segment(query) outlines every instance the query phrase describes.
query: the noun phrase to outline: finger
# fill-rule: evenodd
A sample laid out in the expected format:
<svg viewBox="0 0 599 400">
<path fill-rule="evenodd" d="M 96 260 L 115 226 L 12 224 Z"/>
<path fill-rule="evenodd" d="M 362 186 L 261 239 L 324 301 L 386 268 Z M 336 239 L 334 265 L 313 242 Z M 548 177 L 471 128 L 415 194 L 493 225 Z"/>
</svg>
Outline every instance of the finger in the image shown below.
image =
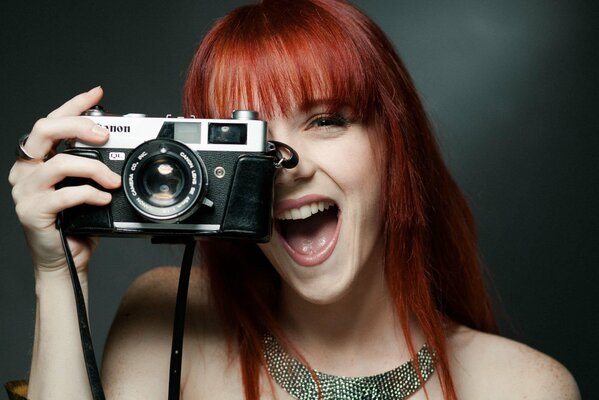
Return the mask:
<svg viewBox="0 0 599 400">
<path fill-rule="evenodd" d="M 32 193 L 50 188 L 62 181 L 67 177 L 88 178 L 93 180 L 107 189 L 112 189 L 120 187 L 121 177 L 110 169 L 100 161 L 78 156 L 60 153 L 39 167 L 34 174 L 31 174 L 29 179 L 23 183 L 22 193 Z"/>
<path fill-rule="evenodd" d="M 57 214 L 63 210 L 83 204 L 98 206 L 108 205 L 112 199 L 111 194 L 100 190 L 90 185 L 81 185 L 79 186 L 69 186 L 53 191 L 47 191 L 31 197 L 17 204 L 15 208 L 16 214 L 23 225 L 30 228 L 39 229 L 43 229 L 53 225 Z M 43 201 L 39 200 L 43 197 Z"/>
<path fill-rule="evenodd" d="M 101 144 L 106 142 L 109 136 L 109 131 L 105 128 L 91 120 L 87 118 L 77 116 L 75 117 L 51 118 L 44 118 L 37 121 L 34 126 L 24 146 L 27 153 L 36 158 L 42 158 L 52 151 L 57 142 L 63 139 L 74 139 L 93 144 Z"/>
<path fill-rule="evenodd" d="M 99 85 L 87 92 L 77 95 L 49 114 L 48 117 L 53 118 L 67 116 L 75 116 L 79 115 L 85 111 L 98 104 L 103 95 L 103 90 Z"/>
<path fill-rule="evenodd" d="M 78 205 L 85 204 L 97 206 L 102 206 L 110 203 L 112 199 L 111 194 L 98 189 L 90 185 L 83 185 L 79 186 L 70 186 L 59 189 L 48 195 L 42 210 L 45 213 L 53 215 L 66 209 L 74 207 Z"/>
</svg>

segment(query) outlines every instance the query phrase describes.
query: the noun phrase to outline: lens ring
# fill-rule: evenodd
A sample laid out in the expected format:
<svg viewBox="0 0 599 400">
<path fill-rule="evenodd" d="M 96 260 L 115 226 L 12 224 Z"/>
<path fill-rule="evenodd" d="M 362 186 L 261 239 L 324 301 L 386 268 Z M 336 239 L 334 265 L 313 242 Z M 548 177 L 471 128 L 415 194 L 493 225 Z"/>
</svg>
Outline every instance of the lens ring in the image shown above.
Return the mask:
<svg viewBox="0 0 599 400">
<path fill-rule="evenodd" d="M 123 187 L 126 197 L 133 208 L 145 218 L 157 222 L 175 222 L 183 220 L 195 212 L 201 204 L 206 192 L 207 176 L 205 167 L 200 157 L 192 150 L 180 142 L 168 139 L 157 139 L 143 143 L 131 152 L 126 161 L 123 170 Z"/>
</svg>

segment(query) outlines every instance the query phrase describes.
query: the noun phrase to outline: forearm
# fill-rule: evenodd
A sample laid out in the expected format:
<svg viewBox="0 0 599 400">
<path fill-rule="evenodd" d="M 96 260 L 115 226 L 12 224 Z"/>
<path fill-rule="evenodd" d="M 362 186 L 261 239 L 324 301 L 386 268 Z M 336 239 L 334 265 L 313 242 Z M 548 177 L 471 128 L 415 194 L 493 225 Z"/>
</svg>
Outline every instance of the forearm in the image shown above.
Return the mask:
<svg viewBox="0 0 599 400">
<path fill-rule="evenodd" d="M 64 399 L 69 398 L 86 399 L 91 397 L 82 350 L 75 303 L 70 275 L 66 269 L 36 272 L 36 313 L 35 332 L 29 384 L 28 398 L 32 400 L 43 399 Z M 87 272 L 79 272 L 79 278 L 87 305 Z"/>
<path fill-rule="evenodd" d="M 53 155 L 62 140 L 72 140 L 101 145 L 109 139 L 109 131 L 80 114 L 99 103 L 104 91 L 99 86 L 71 99 L 45 117 L 36 121 L 30 133 L 19 142 L 20 153 L 10 171 L 9 176 L 16 213 L 22 226 L 36 271 L 36 327 L 30 376 L 29 399 L 79 399 L 91 397 L 85 369 L 78 326 L 78 321 L 70 276 L 64 264 L 63 248 L 56 226 L 57 215 L 67 209 L 84 204 L 92 206 L 105 206 L 113 200 L 109 191 L 120 186 L 121 178 L 103 162 L 62 152 Z M 74 261 L 78 268 L 83 290 L 87 298 L 87 279 L 86 268 L 96 244 L 96 239 L 78 236 L 68 238 L 69 244 Z M 67 178 L 79 178 L 92 181 L 95 183 L 63 187 L 58 184 Z"/>
</svg>

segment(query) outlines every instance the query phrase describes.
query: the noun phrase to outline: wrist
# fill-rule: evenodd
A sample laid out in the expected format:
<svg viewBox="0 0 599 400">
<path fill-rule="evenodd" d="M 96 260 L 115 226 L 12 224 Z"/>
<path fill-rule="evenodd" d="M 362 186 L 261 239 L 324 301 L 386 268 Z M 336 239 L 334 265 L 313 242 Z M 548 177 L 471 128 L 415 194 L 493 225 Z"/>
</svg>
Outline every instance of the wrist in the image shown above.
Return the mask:
<svg viewBox="0 0 599 400">
<path fill-rule="evenodd" d="M 54 276 L 62 274 L 69 275 L 69 268 L 64 254 L 58 255 L 54 258 L 51 259 L 38 257 L 32 254 L 33 265 L 35 273 L 46 274 L 47 272 L 49 276 Z M 74 260 L 78 274 L 86 272 L 89 261 L 88 259 L 79 260 L 75 254 Z"/>
<path fill-rule="evenodd" d="M 46 285 L 66 284 L 71 285 L 71 277 L 68 266 L 65 264 L 64 266 L 49 268 L 37 265 L 34 266 L 34 273 L 36 288 Z M 77 268 L 77 274 L 82 287 L 87 286 L 88 278 L 87 268 Z"/>
</svg>

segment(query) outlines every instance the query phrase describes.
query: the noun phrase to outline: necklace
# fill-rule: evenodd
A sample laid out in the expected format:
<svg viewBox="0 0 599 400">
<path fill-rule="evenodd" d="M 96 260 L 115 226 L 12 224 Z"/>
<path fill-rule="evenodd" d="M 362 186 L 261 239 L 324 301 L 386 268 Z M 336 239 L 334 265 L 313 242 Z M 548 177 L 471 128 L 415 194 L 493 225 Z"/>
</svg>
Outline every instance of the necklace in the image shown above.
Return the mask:
<svg viewBox="0 0 599 400">
<path fill-rule="evenodd" d="M 347 377 L 331 375 L 315 370 L 311 372 L 307 367 L 286 352 L 272 335 L 268 333 L 264 336 L 264 353 L 268 370 L 273 380 L 288 393 L 299 400 L 402 400 L 414 393 L 422 386 L 413 361 L 409 361 L 392 370 L 376 375 L 364 377 Z M 425 343 L 417 354 L 417 362 L 420 367 L 423 381 L 427 381 L 434 371 L 435 361 L 434 354 Z M 318 384 L 313 377 L 312 372 L 317 378 Z M 318 391 L 319 386 L 321 394 L 320 398 Z"/>
</svg>

